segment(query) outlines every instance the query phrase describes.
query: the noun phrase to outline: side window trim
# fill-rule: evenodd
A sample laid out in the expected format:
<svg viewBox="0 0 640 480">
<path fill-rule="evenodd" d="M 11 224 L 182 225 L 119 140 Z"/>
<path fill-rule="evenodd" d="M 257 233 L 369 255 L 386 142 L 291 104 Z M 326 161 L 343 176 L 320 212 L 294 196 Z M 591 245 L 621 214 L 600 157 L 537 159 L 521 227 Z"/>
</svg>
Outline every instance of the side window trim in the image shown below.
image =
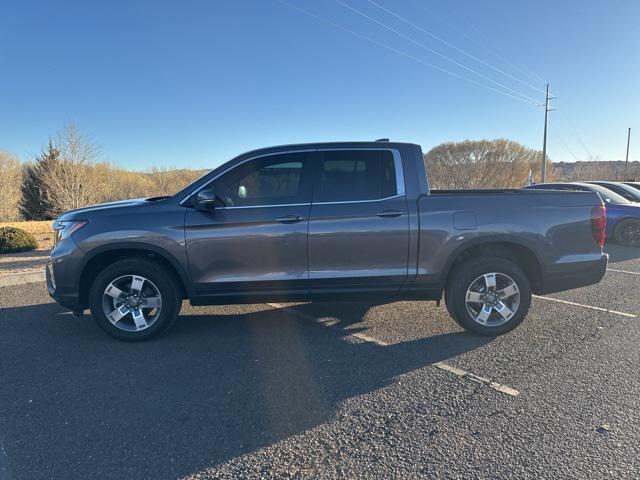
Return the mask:
<svg viewBox="0 0 640 480">
<path fill-rule="evenodd" d="M 261 154 L 247 158 L 231 166 L 208 180 L 208 181 L 186 196 L 180 201 L 179 205 L 184 206 L 188 205 L 189 200 L 195 196 L 200 191 L 208 187 L 219 178 L 246 163 L 258 159 L 278 155 L 282 155 L 300 153 L 313 153 L 319 151 L 316 149 L 299 149 L 297 150 L 288 150 Z M 221 207 L 217 207 L 218 209 L 247 208 L 288 206 L 307 205 L 311 205 L 310 201 L 305 203 L 270 205 L 239 206 Z"/>
<path fill-rule="evenodd" d="M 224 210 L 239 209 L 262 208 L 271 208 L 293 206 L 307 206 L 311 205 L 310 201 L 305 203 L 286 203 L 280 204 L 258 205 L 236 206 L 216 206 L 216 210 Z"/>
<path fill-rule="evenodd" d="M 311 203 L 314 205 L 321 205 L 342 204 L 365 203 L 380 202 L 396 198 L 400 198 L 405 195 L 394 195 L 392 196 L 377 199 L 357 200 L 332 201 L 315 201 Z"/>
<path fill-rule="evenodd" d="M 312 205 L 352 204 L 353 203 L 366 203 L 379 202 L 401 197 L 406 195 L 404 175 L 404 170 L 401 157 L 399 150 L 393 148 L 357 147 L 347 148 L 323 148 L 317 149 L 317 153 L 341 151 L 384 151 L 391 152 L 393 157 L 396 182 L 396 194 L 383 198 L 356 200 L 332 201 L 312 201 Z"/>
<path fill-rule="evenodd" d="M 388 197 L 376 199 L 354 200 L 322 202 L 309 202 L 289 204 L 269 205 L 238 206 L 218 207 L 220 209 L 266 208 L 272 207 L 291 206 L 304 206 L 314 204 L 319 205 L 342 204 L 377 202 L 384 201 L 404 196 L 406 193 L 403 164 L 399 150 L 393 148 L 355 147 L 347 148 L 328 148 L 288 150 L 261 154 L 247 158 L 231 166 L 213 177 L 204 184 L 186 196 L 181 200 L 180 205 L 184 206 L 200 191 L 208 187 L 219 178 L 246 163 L 261 158 L 277 155 L 299 153 L 321 153 L 327 151 L 387 151 L 391 152 L 393 157 L 396 180 L 396 194 Z"/>
</svg>

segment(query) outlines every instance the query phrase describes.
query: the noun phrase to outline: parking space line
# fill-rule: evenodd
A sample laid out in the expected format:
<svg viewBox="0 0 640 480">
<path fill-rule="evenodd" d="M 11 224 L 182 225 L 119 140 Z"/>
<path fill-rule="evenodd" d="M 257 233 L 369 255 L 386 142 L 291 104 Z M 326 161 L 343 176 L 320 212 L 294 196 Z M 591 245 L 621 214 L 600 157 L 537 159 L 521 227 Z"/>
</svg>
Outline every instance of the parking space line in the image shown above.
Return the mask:
<svg viewBox="0 0 640 480">
<path fill-rule="evenodd" d="M 460 378 L 467 379 L 484 385 L 498 392 L 515 397 L 520 395 L 519 391 L 513 388 L 503 385 L 454 366 L 441 362 L 437 362 L 431 365 L 441 370 L 452 374 Z M 267 303 L 266 305 L 276 308 L 287 310 L 288 312 L 300 317 L 327 327 L 333 328 L 340 322 L 333 320 L 324 320 L 313 317 L 304 313 L 293 310 L 284 305 L 276 303 Z M 385 347 L 390 345 L 385 342 L 360 332 L 348 333 L 348 336 L 354 337 L 366 342 Z"/>
<path fill-rule="evenodd" d="M 435 367 L 453 374 L 462 378 L 467 378 L 471 380 L 487 386 L 499 392 L 512 396 L 519 396 L 520 392 L 513 388 L 498 383 L 464 370 L 441 362 L 434 363 Z"/>
<path fill-rule="evenodd" d="M 623 270 L 608 268 L 607 267 L 607 271 L 611 271 L 612 272 L 628 274 L 633 275 L 640 275 L 640 272 L 635 272 Z"/>
<path fill-rule="evenodd" d="M 551 301 L 564 304 L 600 311 L 617 315 L 632 318 L 637 318 L 637 315 L 633 314 L 609 309 L 601 307 L 593 306 L 555 298 L 546 296 L 533 295 L 534 298 Z"/>
<path fill-rule="evenodd" d="M 381 346 L 389 346 L 389 344 L 373 337 L 367 335 L 360 332 L 357 332 L 350 335 L 357 338 L 361 340 Z"/>
</svg>

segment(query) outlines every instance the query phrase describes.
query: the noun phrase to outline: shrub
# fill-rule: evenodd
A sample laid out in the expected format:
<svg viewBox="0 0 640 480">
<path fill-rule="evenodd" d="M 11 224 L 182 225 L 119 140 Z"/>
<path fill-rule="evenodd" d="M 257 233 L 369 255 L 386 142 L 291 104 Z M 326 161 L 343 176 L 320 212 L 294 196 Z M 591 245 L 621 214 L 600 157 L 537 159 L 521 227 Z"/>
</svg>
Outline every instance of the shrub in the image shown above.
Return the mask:
<svg viewBox="0 0 640 480">
<path fill-rule="evenodd" d="M 38 244 L 33 234 L 30 233 L 22 229 L 13 227 L 0 227 L 0 253 L 8 253 L 32 250 L 38 247 Z"/>
</svg>

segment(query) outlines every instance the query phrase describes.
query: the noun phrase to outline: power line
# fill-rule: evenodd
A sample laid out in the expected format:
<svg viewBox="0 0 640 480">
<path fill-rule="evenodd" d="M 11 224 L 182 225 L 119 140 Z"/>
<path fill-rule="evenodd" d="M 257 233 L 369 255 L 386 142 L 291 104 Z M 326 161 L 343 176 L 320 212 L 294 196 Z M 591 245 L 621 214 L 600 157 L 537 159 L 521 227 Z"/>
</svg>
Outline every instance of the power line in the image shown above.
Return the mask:
<svg viewBox="0 0 640 480">
<path fill-rule="evenodd" d="M 401 16 L 372 0 L 367 0 L 368 2 L 396 18 L 448 46 L 476 61 L 512 79 L 541 93 L 545 93 L 545 91 L 503 70 L 464 50 L 451 43 Z"/>
<path fill-rule="evenodd" d="M 550 127 L 553 132 L 558 138 L 565 149 L 576 161 L 581 161 L 578 157 L 567 144 L 564 138 L 558 130 L 550 123 Z"/>
<path fill-rule="evenodd" d="M 561 116 L 565 119 L 567 123 L 573 131 L 574 135 L 584 150 L 585 150 L 589 157 L 593 157 L 593 156 L 590 150 L 583 140 L 572 121 L 571 120 L 562 110 L 559 110 Z"/>
<path fill-rule="evenodd" d="M 290 8 L 298 11 L 319 21 L 374 44 L 385 49 L 402 56 L 413 60 L 447 74 L 480 87 L 527 104 L 531 104 L 532 102 L 487 85 L 482 84 L 476 81 L 443 68 L 407 53 L 385 44 L 367 36 L 354 31 L 339 24 L 322 17 L 290 3 L 284 0 L 278 0 L 278 2 Z"/>
<path fill-rule="evenodd" d="M 492 79 L 474 70 L 439 52 L 391 27 L 359 10 L 347 4 L 340 0 L 334 0 L 339 4 L 359 15 L 377 24 L 401 37 L 406 39 L 426 50 L 454 64 L 459 67 L 464 69 L 490 82 L 516 94 L 528 100 L 533 104 L 537 104 L 537 100 L 510 87 Z"/>
<path fill-rule="evenodd" d="M 485 49 L 493 55 L 511 65 L 511 67 L 530 77 L 534 81 L 544 83 L 545 81 L 540 75 L 520 62 L 510 60 L 504 50 L 497 45 L 483 32 L 473 24 L 459 15 L 460 20 L 482 37 L 484 38 L 487 43 L 486 45 L 464 33 L 459 28 L 453 27 L 460 33 L 473 42 Z M 418 0 L 413 0 L 420 8 L 433 14 L 433 12 L 424 7 Z M 443 22 L 450 25 L 452 24 L 439 17 Z"/>
<path fill-rule="evenodd" d="M 462 20 L 474 30 L 486 39 L 488 43 L 492 45 L 494 49 L 502 52 L 502 58 L 506 61 L 512 64 L 515 68 L 524 73 L 529 75 L 532 78 L 538 81 L 542 82 L 546 81 L 542 77 L 522 63 L 507 59 L 504 50 L 500 48 L 488 39 L 487 35 L 485 34 L 475 26 L 466 20 Z"/>
</svg>

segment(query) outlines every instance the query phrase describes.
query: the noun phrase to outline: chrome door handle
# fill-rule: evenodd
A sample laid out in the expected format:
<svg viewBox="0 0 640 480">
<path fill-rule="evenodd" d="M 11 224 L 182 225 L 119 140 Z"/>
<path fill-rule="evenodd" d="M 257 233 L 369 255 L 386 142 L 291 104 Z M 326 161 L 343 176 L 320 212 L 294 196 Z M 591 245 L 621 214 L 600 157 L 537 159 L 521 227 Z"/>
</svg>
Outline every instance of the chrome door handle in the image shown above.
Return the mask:
<svg viewBox="0 0 640 480">
<path fill-rule="evenodd" d="M 304 220 L 304 217 L 303 217 L 296 215 L 284 215 L 286 216 L 279 217 L 276 221 L 280 223 L 287 224 L 299 223 L 300 222 Z"/>
<path fill-rule="evenodd" d="M 402 212 L 398 210 L 384 210 L 377 213 L 377 216 L 383 218 L 388 218 L 397 217 L 402 215 Z"/>
</svg>

